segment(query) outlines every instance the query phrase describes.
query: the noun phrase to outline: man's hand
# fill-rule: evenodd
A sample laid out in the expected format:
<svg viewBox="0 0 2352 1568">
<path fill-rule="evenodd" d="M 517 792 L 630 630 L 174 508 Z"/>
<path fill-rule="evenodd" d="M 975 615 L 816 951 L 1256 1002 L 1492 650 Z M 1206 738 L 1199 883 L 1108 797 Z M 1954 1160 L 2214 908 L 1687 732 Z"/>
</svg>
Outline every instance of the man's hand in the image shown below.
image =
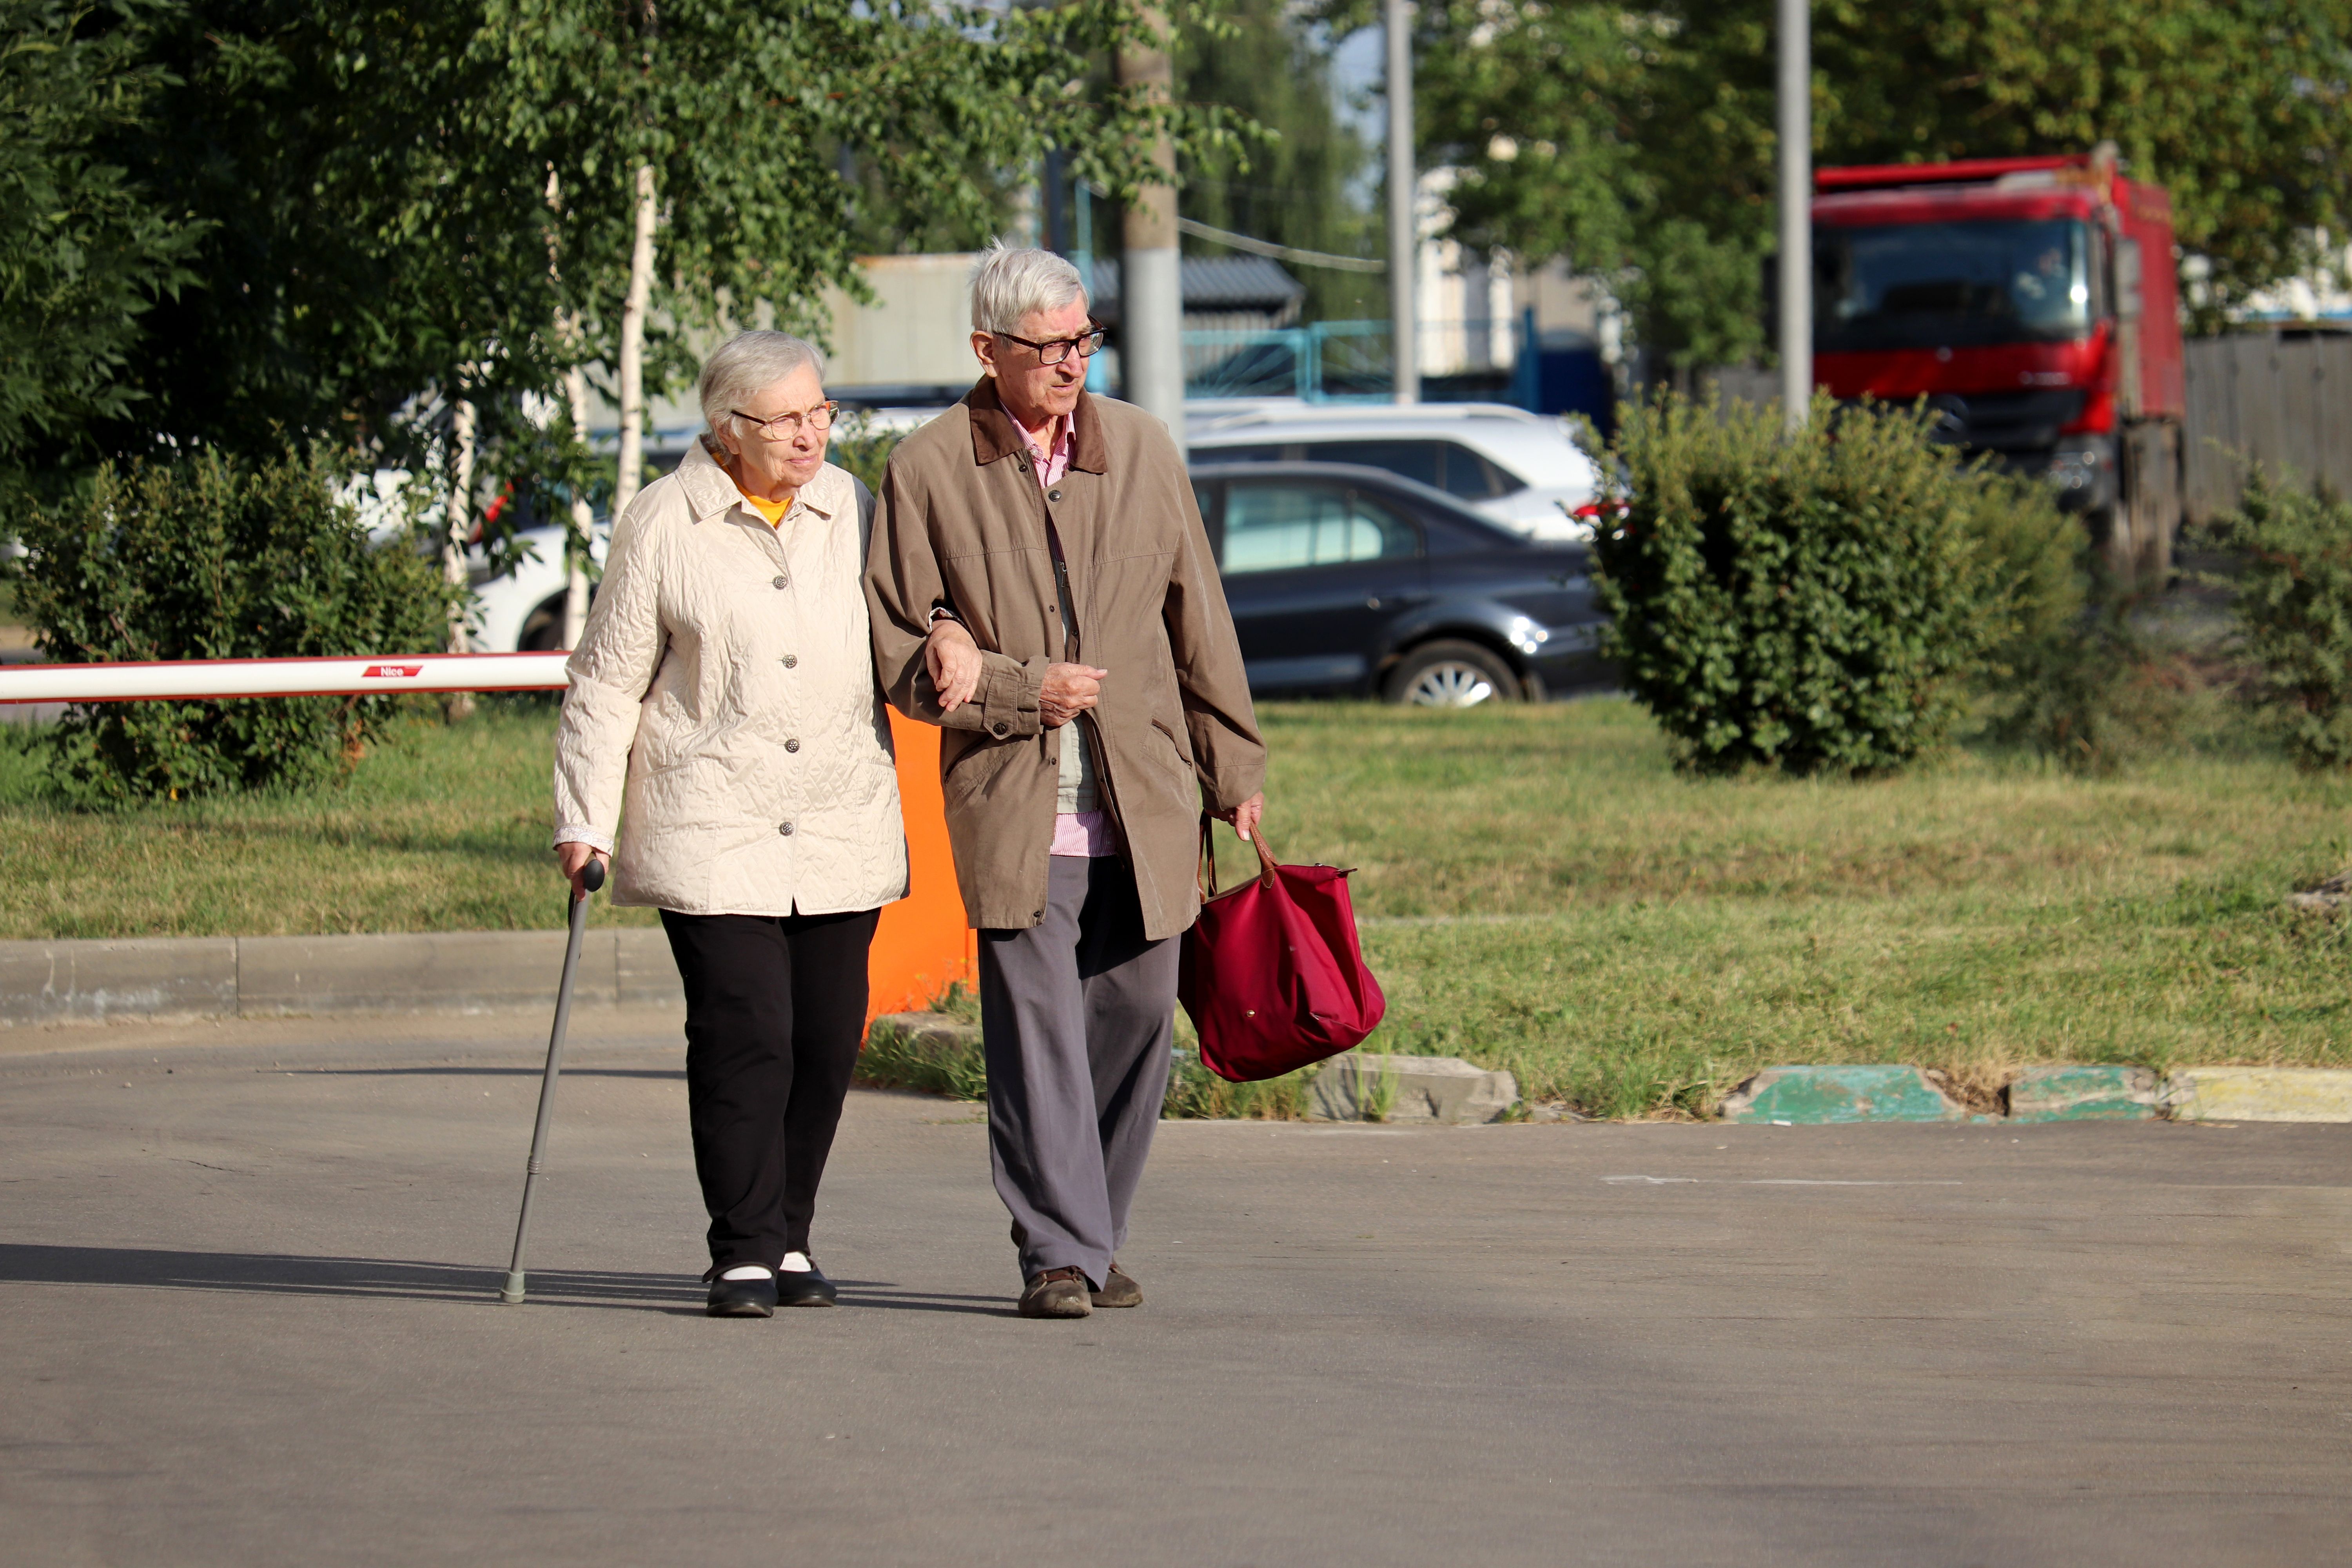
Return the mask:
<svg viewBox="0 0 2352 1568">
<path fill-rule="evenodd" d="M 1243 840 L 1250 840 L 1263 816 L 1265 804 L 1263 792 L 1255 795 L 1231 810 L 1215 814 L 1219 819 L 1231 824 Z"/>
<path fill-rule="evenodd" d="M 556 847 L 560 871 L 571 881 L 574 900 L 588 896 L 581 879 L 585 868 L 592 860 L 604 864 L 609 872 L 610 855 L 583 842 L 569 841 Z"/>
<path fill-rule="evenodd" d="M 1097 706 L 1101 680 L 1108 677 L 1108 670 L 1077 664 L 1057 662 L 1048 666 L 1040 688 L 1041 718 L 1044 728 L 1056 728 L 1074 720 L 1080 712 Z"/>
<path fill-rule="evenodd" d="M 973 698 L 984 669 L 982 657 L 968 629 L 957 621 L 943 618 L 934 621 L 925 644 L 925 659 L 943 713 L 950 712 Z"/>
</svg>

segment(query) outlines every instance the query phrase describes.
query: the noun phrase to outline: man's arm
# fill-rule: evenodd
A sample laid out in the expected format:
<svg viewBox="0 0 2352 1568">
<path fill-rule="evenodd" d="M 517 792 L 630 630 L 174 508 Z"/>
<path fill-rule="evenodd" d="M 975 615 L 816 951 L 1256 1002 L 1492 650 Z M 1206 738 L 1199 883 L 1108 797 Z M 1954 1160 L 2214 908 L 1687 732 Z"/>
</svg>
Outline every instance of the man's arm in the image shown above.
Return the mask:
<svg viewBox="0 0 2352 1568">
<path fill-rule="evenodd" d="M 865 583 L 877 668 L 887 700 L 908 717 L 943 727 L 984 731 L 998 738 L 1038 733 L 1042 725 L 1039 693 L 1049 661 L 1040 658 L 1024 664 L 1001 653 L 979 648 L 981 668 L 971 700 L 944 710 L 926 653 L 935 610 L 954 611 L 929 536 L 926 498 L 894 455 L 886 471 L 868 555 Z M 964 630 L 957 622 L 942 621 L 940 626 Z"/>
<path fill-rule="evenodd" d="M 1181 542 L 1172 565 L 1162 613 L 1196 769 L 1210 811 L 1239 826 L 1245 806 L 1252 826 L 1262 800 L 1265 755 L 1230 612 L 1192 489 L 1178 467 L 1170 479 L 1181 499 Z"/>
</svg>

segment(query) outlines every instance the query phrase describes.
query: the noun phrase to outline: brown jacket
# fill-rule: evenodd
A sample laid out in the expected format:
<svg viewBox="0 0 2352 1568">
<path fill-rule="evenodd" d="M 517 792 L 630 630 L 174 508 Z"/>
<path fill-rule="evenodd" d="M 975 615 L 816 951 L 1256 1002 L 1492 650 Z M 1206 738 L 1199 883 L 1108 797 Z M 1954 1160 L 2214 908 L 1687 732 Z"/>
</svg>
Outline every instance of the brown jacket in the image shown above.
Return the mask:
<svg viewBox="0 0 2352 1568">
<path fill-rule="evenodd" d="M 1038 692 L 1048 665 L 1066 658 L 1109 670 L 1095 710 L 1081 718 L 1108 806 L 1124 836 L 1150 940 L 1179 934 L 1194 920 L 1198 812 L 1233 808 L 1262 788 L 1265 755 L 1226 601 L 1185 468 L 1163 426 L 1131 405 L 1079 396 L 1070 472 L 1050 492 L 1041 491 L 1018 429 L 984 378 L 961 403 L 906 438 L 892 454 L 884 480 L 865 578 L 877 665 L 888 700 L 908 717 L 944 727 L 941 764 L 946 813 L 964 906 L 977 929 L 1026 929 L 1045 910 L 1058 774 L 1058 736 L 1042 727 Z M 922 653 L 933 608 L 950 609 L 979 642 L 986 667 L 974 700 L 942 716 Z M 1077 637 L 1066 650 L 1056 614 L 1048 514 L 1066 557 Z"/>
</svg>

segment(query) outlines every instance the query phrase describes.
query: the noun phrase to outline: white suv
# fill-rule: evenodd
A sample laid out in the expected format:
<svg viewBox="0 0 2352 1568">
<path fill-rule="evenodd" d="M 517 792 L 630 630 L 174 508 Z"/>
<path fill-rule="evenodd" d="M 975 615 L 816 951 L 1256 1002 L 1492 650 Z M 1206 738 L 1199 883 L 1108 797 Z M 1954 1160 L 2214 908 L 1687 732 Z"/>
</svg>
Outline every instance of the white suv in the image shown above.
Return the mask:
<svg viewBox="0 0 2352 1568">
<path fill-rule="evenodd" d="M 1547 540 L 1589 540 L 1600 484 L 1594 464 L 1571 440 L 1565 421 L 1496 404 L 1339 405 L 1269 400 L 1260 402 L 1196 403 L 1187 409 L 1189 458 L 1192 467 L 1239 461 L 1328 461 L 1381 468 L 1433 487 L 1520 535 Z"/>
</svg>

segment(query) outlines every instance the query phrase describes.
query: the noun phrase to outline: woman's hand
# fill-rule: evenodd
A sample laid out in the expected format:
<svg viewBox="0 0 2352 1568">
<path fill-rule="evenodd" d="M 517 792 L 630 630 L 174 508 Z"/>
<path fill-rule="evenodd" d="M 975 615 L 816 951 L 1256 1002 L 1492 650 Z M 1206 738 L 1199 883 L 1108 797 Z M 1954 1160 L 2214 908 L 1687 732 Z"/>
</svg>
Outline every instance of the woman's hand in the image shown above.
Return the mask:
<svg viewBox="0 0 2352 1568">
<path fill-rule="evenodd" d="M 1250 840 L 1262 817 L 1265 805 L 1263 793 L 1259 792 L 1230 811 L 1215 814 L 1219 819 L 1231 824 L 1244 841 Z"/>
<path fill-rule="evenodd" d="M 583 883 L 583 874 L 592 860 L 609 869 L 610 854 L 583 842 L 568 841 L 557 847 L 559 869 L 571 881 L 574 900 L 589 896 Z"/>
<path fill-rule="evenodd" d="M 968 629 L 957 621 L 943 618 L 934 621 L 925 643 L 925 659 L 943 715 L 973 698 L 984 668 L 982 655 Z"/>
</svg>

